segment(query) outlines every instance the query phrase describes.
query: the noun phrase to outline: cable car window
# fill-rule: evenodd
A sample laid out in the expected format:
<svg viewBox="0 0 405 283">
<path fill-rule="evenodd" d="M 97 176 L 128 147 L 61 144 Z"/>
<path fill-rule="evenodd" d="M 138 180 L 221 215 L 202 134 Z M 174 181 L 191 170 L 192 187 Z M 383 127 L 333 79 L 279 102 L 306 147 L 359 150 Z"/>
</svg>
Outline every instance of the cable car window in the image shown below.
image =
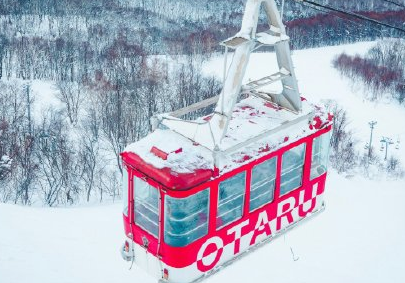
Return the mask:
<svg viewBox="0 0 405 283">
<path fill-rule="evenodd" d="M 302 144 L 298 146 L 291 149 L 283 154 L 282 159 L 281 183 L 280 188 L 280 195 L 284 195 L 295 189 L 299 188 L 302 184 L 303 169 L 304 167 L 305 153 L 306 145 Z"/>
<path fill-rule="evenodd" d="M 168 196 L 165 197 L 165 226 L 164 239 L 167 244 L 174 247 L 183 247 L 208 234 L 209 202 L 209 189 L 206 189 L 196 194 L 185 198 L 176 198 Z"/>
<path fill-rule="evenodd" d="M 158 228 L 159 216 L 158 212 L 159 208 L 159 194 L 157 189 L 151 186 L 146 182 L 139 178 L 135 177 L 134 180 L 134 205 L 135 223 L 148 232 L 156 237 L 158 236 Z"/>
<path fill-rule="evenodd" d="M 323 174 L 327 171 L 328 160 L 329 154 L 330 132 L 328 132 L 314 139 L 313 143 L 312 152 L 311 175 L 311 179 L 318 177 Z"/>
<path fill-rule="evenodd" d="M 216 227 L 220 228 L 242 217 L 245 190 L 246 186 L 246 172 L 242 172 L 224 181 L 219 184 L 219 194 L 217 214 L 216 223 Z"/>
<path fill-rule="evenodd" d="M 273 158 L 255 166 L 252 171 L 251 185 L 250 198 L 250 212 L 264 205 L 273 201 L 274 196 L 274 192 L 276 173 L 276 157 Z"/>
<path fill-rule="evenodd" d="M 126 216 L 128 216 L 128 186 L 128 172 L 126 168 L 124 166 L 123 170 L 122 183 L 122 191 L 123 209 L 123 214 Z"/>
</svg>

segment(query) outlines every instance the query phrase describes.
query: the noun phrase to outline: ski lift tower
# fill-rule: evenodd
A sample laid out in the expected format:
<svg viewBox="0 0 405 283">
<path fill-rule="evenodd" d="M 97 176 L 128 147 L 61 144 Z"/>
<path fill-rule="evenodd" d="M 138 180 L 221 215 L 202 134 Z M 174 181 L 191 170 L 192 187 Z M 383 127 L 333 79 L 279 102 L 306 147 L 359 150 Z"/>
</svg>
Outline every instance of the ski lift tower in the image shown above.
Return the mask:
<svg viewBox="0 0 405 283">
<path fill-rule="evenodd" d="M 121 251 L 124 259 L 132 261 L 160 281 L 181 283 L 196 282 L 210 275 L 256 248 L 268 242 L 322 211 L 324 207 L 323 196 L 325 186 L 330 135 L 333 117 L 321 107 L 311 104 L 300 95 L 290 53 L 289 40 L 274 0 L 247 0 L 241 30 L 234 36 L 222 42 L 226 52 L 233 51 L 233 58 L 229 67 L 225 69 L 223 89 L 219 95 L 170 113 L 160 114 L 153 118 L 153 131 L 144 138 L 128 146 L 122 154 L 124 169 L 124 210 L 123 215 L 126 239 Z M 257 49 L 266 46 L 274 47 L 278 71 L 263 78 L 242 84 L 251 53 Z M 214 113 L 191 121 L 182 119 L 185 114 L 216 104 Z M 269 27 L 266 32 L 256 32 L 261 5 L 266 13 Z M 281 92 L 265 91 L 265 87 L 276 82 L 281 84 Z"/>
</svg>

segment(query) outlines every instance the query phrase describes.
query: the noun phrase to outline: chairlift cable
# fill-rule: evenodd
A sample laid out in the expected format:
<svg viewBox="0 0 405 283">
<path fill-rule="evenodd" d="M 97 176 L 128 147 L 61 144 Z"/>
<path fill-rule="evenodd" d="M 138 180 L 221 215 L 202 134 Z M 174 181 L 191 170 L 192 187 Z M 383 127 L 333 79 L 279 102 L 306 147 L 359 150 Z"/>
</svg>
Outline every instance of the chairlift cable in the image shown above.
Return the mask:
<svg viewBox="0 0 405 283">
<path fill-rule="evenodd" d="M 359 26 L 364 26 L 364 23 L 351 19 L 347 17 L 344 17 L 338 14 L 329 14 L 330 15 L 337 17 L 343 20 L 349 21 L 353 23 L 358 25 Z M 328 14 L 328 12 L 328 11 L 323 10 L 319 8 L 309 5 L 305 3 L 301 3 L 305 6 L 312 9 L 316 10 L 325 14 Z M 380 35 L 382 35 L 381 33 L 382 31 L 376 28 L 372 27 L 369 27 L 372 29 L 380 33 Z"/>
<path fill-rule="evenodd" d="M 403 4 L 397 3 L 396 1 L 388 0 L 380 0 L 388 3 L 390 3 L 399 7 L 405 8 L 405 5 Z"/>
<path fill-rule="evenodd" d="M 323 8 L 330 11 L 336 12 L 347 15 L 348 16 L 372 23 L 399 31 L 405 33 L 405 29 L 386 23 L 367 17 L 363 15 L 347 11 L 334 7 L 326 5 L 324 5 L 308 0 L 292 0 L 301 3 L 306 3 L 312 5 L 316 7 Z"/>
</svg>

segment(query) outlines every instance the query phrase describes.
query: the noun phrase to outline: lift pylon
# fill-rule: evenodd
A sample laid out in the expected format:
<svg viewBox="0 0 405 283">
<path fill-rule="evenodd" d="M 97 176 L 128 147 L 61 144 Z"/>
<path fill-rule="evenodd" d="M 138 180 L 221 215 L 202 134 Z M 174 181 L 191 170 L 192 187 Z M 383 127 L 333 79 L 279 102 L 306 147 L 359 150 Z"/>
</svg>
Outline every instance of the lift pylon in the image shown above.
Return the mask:
<svg viewBox="0 0 405 283">
<path fill-rule="evenodd" d="M 301 111 L 301 101 L 291 56 L 289 40 L 274 0 L 247 0 L 241 30 L 234 36 L 220 43 L 225 47 L 227 53 L 229 49 L 234 50 L 232 61 L 229 68 L 226 72 L 223 88 L 219 96 L 202 101 L 171 113 L 161 114 L 153 118 L 154 129 L 161 124 L 211 150 L 218 148 L 227 132 L 228 127 L 235 104 L 242 93 L 259 96 L 256 90 L 280 80 L 283 87 L 282 93 L 267 93 L 259 92 L 261 97 L 297 113 Z M 273 46 L 277 57 L 279 72 L 244 85 L 242 83 L 251 54 L 254 50 L 263 46 Z M 215 112 L 208 121 L 187 121 L 179 118 L 183 115 L 216 103 Z M 266 32 L 257 33 L 257 28 L 260 9 L 262 5 L 267 16 L 269 28 Z"/>
</svg>

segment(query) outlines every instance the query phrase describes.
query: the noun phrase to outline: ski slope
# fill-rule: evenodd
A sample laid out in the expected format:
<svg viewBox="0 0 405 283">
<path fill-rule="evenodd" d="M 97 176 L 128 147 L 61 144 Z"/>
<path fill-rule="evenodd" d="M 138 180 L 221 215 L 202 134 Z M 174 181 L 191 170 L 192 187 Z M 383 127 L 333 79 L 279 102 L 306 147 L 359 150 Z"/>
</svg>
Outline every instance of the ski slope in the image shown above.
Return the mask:
<svg viewBox="0 0 405 283">
<path fill-rule="evenodd" d="M 389 181 L 370 181 L 359 176 L 349 177 L 331 171 L 327 183 L 325 212 L 288 233 L 285 237 L 281 237 L 223 270 L 206 281 L 207 283 L 238 282 L 309 282 L 313 283 L 336 282 L 380 282 L 405 283 L 405 204 L 405 180 Z M 120 203 L 70 208 L 55 208 L 23 207 L 0 203 L 0 283 L 47 283 L 134 282 L 149 283 L 155 281 L 134 265 L 130 271 L 130 264 L 121 259 L 119 250 L 124 238 Z M 405 107 L 386 103 L 377 104 L 364 101 L 361 87 L 340 76 L 331 66 L 331 60 L 343 51 L 349 54 L 364 53 L 374 43 L 359 43 L 351 45 L 295 51 L 293 57 L 297 75 L 303 96 L 314 102 L 327 99 L 335 99 L 347 109 L 357 137 L 364 146 L 369 134 L 368 121 L 372 119 L 378 121 L 375 134 L 374 146 L 378 146 L 380 135 L 389 135 L 405 137 Z M 247 80 L 272 73 L 271 66 L 264 63 L 270 54 L 253 54 L 247 73 Z M 205 72 L 222 76 L 222 58 L 217 58 L 205 64 Z M 402 147 L 397 153 L 405 165 L 405 152 Z"/>
<path fill-rule="evenodd" d="M 208 279 L 206 283 L 239 282 L 305 282 L 318 283 L 363 282 L 372 283 L 383 282 L 398 283 L 405 282 L 405 272 L 403 266 L 405 259 L 405 207 L 403 203 L 405 196 L 404 182 L 374 182 L 358 177 L 349 180 L 331 171 L 327 185 L 325 212 L 251 254 Z M 0 204 L 0 283 L 44 283 L 133 282 L 150 283 L 155 281 L 135 266 L 129 271 L 130 264 L 121 259 L 119 250 L 123 237 L 120 203 L 89 207 L 71 208 L 34 208 Z"/>
<path fill-rule="evenodd" d="M 364 146 L 369 142 L 370 130 L 368 123 L 373 120 L 378 122 L 373 133 L 374 137 L 372 145 L 383 160 L 385 152 L 379 153 L 380 140 L 381 136 L 389 136 L 396 142 L 399 138 L 402 142 L 402 147 L 392 152 L 400 159 L 402 164 L 405 165 L 405 107 L 387 98 L 379 102 L 370 102 L 363 96 L 367 93 L 362 82 L 353 82 L 349 79 L 340 75 L 332 66 L 332 60 L 343 52 L 349 55 L 364 55 L 376 42 L 362 42 L 354 44 L 318 48 L 294 51 L 292 56 L 301 95 L 313 103 L 324 103 L 330 100 L 334 100 L 347 111 L 350 123 L 349 128 L 353 130 L 358 141 L 358 150 L 363 150 Z M 271 53 L 257 53 L 252 55 L 247 69 L 244 83 L 276 73 L 278 69 L 275 55 Z M 223 78 L 223 57 L 218 57 L 206 64 L 204 70 L 207 75 L 214 75 L 219 78 Z M 271 85 L 267 90 L 276 92 L 281 90 L 281 83 L 277 85 Z M 227 62 L 231 60 L 230 54 Z M 390 97 L 389 93 L 384 96 Z"/>
</svg>

